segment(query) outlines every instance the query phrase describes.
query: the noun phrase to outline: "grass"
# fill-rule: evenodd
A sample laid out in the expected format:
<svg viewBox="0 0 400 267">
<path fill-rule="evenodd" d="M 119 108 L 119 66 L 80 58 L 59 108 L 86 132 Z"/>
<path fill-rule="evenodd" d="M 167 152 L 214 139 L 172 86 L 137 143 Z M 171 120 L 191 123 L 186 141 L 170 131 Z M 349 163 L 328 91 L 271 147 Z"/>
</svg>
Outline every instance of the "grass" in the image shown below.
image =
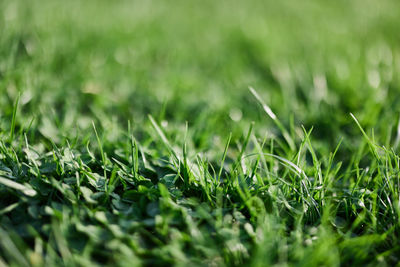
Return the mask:
<svg viewBox="0 0 400 267">
<path fill-rule="evenodd" d="M 400 106 L 400 37 L 398 33 L 400 7 L 397 1 L 289 1 L 179 1 L 174 2 L 160 1 L 4 1 L 0 6 L 0 266 L 91 266 L 106 265 L 129 266 L 241 266 L 395 266 L 400 262 L 400 202 L 399 114 Z"/>
</svg>

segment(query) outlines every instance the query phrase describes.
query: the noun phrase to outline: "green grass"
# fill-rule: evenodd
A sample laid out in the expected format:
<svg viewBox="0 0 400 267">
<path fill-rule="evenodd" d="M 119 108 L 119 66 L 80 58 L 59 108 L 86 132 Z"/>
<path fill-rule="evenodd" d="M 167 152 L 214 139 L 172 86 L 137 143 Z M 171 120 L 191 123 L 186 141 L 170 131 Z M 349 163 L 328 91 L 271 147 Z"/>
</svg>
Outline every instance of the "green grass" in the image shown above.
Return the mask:
<svg viewBox="0 0 400 267">
<path fill-rule="evenodd" d="M 2 0 L 0 6 L 0 266 L 92 266 L 103 265 L 126 266 L 273 266 L 394 266 L 400 262 L 400 128 L 399 124 L 400 106 L 400 4 L 396 1 L 290 1 L 101 1 L 22 1 Z"/>
</svg>

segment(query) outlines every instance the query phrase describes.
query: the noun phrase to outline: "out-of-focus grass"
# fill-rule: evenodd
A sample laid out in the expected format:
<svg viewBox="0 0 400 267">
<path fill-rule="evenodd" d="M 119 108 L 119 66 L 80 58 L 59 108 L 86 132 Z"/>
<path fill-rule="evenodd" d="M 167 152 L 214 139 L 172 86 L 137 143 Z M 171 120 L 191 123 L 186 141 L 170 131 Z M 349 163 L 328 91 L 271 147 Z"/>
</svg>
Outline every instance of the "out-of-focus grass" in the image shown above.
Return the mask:
<svg viewBox="0 0 400 267">
<path fill-rule="evenodd" d="M 46 1 L 7 1 L 0 1 L 0 246 L 0 264 L 21 265 L 147 265 L 275 265 L 392 265 L 398 262 L 399 206 L 399 144 L 400 73 L 400 4 L 395 1 L 279 1 Z M 258 100 L 248 89 L 255 88 Z"/>
</svg>

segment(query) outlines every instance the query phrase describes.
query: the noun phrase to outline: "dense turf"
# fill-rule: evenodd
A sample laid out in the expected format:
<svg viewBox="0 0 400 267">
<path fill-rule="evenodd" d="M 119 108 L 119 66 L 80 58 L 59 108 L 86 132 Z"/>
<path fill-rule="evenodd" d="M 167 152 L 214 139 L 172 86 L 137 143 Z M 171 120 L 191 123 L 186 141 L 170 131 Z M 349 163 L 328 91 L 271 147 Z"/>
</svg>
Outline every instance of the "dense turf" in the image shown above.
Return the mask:
<svg viewBox="0 0 400 267">
<path fill-rule="evenodd" d="M 2 0 L 0 6 L 0 266 L 10 266 L 173 265 L 186 266 L 291 265 L 314 266 L 394 265 L 400 261 L 400 160 L 399 155 L 400 129 L 399 122 L 400 100 L 400 3 L 395 1 L 263 1 L 26 1 Z"/>
</svg>

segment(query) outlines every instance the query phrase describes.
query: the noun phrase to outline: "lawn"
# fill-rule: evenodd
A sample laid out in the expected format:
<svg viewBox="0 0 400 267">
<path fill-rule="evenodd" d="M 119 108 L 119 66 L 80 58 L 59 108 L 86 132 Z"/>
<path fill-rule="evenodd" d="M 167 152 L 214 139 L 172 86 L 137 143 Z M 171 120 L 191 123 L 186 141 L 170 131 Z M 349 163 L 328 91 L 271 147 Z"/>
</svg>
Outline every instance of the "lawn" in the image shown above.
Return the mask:
<svg viewBox="0 0 400 267">
<path fill-rule="evenodd" d="M 394 0 L 282 1 L 214 1 L 42 0 L 1 0 L 0 5 L 0 266 L 325 266 L 396 266 L 400 261 L 400 3 Z"/>
</svg>

